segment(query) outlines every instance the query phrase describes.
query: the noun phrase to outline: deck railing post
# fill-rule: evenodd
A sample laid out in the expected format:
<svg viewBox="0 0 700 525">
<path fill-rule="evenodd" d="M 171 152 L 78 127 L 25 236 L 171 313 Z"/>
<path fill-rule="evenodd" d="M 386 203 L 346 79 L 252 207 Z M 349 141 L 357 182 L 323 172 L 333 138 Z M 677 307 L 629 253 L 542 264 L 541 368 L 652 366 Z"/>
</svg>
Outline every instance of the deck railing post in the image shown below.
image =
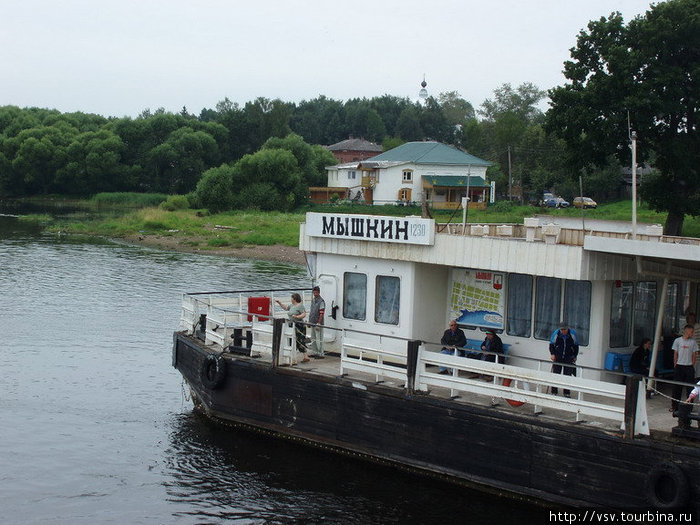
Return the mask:
<svg viewBox="0 0 700 525">
<path fill-rule="evenodd" d="M 273 368 L 279 366 L 280 353 L 280 349 L 282 337 L 283 327 L 286 321 L 282 318 L 277 318 L 273 321 L 272 344 L 272 364 Z"/>
<path fill-rule="evenodd" d="M 626 381 L 626 386 L 624 410 L 624 424 L 625 422 L 624 438 L 630 440 L 634 438 L 636 420 L 637 404 L 640 380 L 640 376 L 627 376 Z"/>
<path fill-rule="evenodd" d="M 415 391 L 415 381 L 417 368 L 418 352 L 420 346 L 422 342 L 418 340 L 412 340 L 407 342 L 407 381 L 406 386 L 409 394 L 413 395 Z"/>
</svg>

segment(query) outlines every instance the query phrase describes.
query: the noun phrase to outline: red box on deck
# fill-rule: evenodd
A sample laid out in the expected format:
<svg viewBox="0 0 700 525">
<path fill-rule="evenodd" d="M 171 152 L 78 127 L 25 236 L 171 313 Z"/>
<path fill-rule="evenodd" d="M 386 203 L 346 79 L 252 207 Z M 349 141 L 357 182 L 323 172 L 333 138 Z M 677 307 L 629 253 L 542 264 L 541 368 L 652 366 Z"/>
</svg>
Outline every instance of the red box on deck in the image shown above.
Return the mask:
<svg viewBox="0 0 700 525">
<path fill-rule="evenodd" d="M 269 297 L 248 297 L 248 312 L 252 314 L 266 316 L 270 316 L 270 308 L 271 302 Z M 253 315 L 248 315 L 248 321 L 253 321 Z M 267 320 L 265 317 L 259 320 Z"/>
</svg>

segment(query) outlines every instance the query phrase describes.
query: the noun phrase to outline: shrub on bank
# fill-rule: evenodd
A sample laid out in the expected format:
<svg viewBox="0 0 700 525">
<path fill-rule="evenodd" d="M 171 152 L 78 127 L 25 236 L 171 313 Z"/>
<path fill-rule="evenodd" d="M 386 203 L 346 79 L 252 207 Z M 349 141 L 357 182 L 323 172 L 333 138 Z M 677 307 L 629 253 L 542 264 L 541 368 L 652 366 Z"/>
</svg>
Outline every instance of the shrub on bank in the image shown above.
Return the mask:
<svg viewBox="0 0 700 525">
<path fill-rule="evenodd" d="M 190 205 L 187 197 L 183 195 L 170 195 L 166 201 L 160 203 L 159 207 L 164 210 L 169 211 L 173 211 L 177 210 L 188 209 Z"/>
</svg>

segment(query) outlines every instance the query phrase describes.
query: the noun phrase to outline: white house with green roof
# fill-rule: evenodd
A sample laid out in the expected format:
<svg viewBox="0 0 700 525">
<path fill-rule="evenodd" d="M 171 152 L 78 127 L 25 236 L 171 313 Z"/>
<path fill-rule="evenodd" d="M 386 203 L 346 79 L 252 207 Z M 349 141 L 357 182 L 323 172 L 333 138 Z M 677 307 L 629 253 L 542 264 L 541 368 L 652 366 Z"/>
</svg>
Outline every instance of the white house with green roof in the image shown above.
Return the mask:
<svg viewBox="0 0 700 525">
<path fill-rule="evenodd" d="M 459 206 L 461 199 L 469 194 L 471 206 L 485 205 L 489 201 L 490 186 L 486 181 L 486 170 L 492 163 L 448 145 L 437 142 L 410 142 L 366 160 L 358 162 L 328 167 L 328 185 L 336 187 L 342 186 L 350 188 L 349 197 L 361 198 L 366 202 L 376 204 L 420 202 L 425 198 L 434 208 L 454 208 Z"/>
</svg>

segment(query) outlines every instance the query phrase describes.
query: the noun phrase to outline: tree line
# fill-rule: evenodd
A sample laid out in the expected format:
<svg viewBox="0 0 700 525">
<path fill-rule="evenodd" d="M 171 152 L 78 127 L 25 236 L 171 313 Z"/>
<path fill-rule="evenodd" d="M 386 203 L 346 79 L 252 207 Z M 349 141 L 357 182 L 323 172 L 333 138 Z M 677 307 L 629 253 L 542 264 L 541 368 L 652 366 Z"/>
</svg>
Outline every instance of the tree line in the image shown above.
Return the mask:
<svg viewBox="0 0 700 525">
<path fill-rule="evenodd" d="M 330 145 L 354 135 L 378 143 L 386 150 L 408 141 L 435 140 L 454 145 L 497 164 L 490 172 L 504 194 L 508 187 L 508 172 L 502 166 L 514 165 L 515 181 L 540 192 L 562 177 L 566 170 L 553 161 L 552 151 L 563 146 L 543 131 L 543 113 L 536 107 L 546 93 L 530 83 L 515 88 L 505 84 L 477 110 L 456 92 L 442 93 L 421 103 L 390 95 L 341 101 L 322 96 L 295 104 L 276 99 L 259 98 L 241 106 L 225 98 L 213 109 L 205 108 L 196 116 L 184 109 L 179 113 L 146 110 L 136 118 L 108 118 L 93 114 L 67 113 L 38 108 L 0 107 L 0 196 L 49 194 L 91 195 L 99 192 L 120 191 L 157 192 L 174 194 L 191 192 L 208 169 L 236 163 L 246 155 L 255 154 L 271 138 L 281 139 L 295 133 L 310 145 Z M 323 185 L 325 180 L 324 166 L 320 166 L 307 182 L 312 185 Z"/>
</svg>

